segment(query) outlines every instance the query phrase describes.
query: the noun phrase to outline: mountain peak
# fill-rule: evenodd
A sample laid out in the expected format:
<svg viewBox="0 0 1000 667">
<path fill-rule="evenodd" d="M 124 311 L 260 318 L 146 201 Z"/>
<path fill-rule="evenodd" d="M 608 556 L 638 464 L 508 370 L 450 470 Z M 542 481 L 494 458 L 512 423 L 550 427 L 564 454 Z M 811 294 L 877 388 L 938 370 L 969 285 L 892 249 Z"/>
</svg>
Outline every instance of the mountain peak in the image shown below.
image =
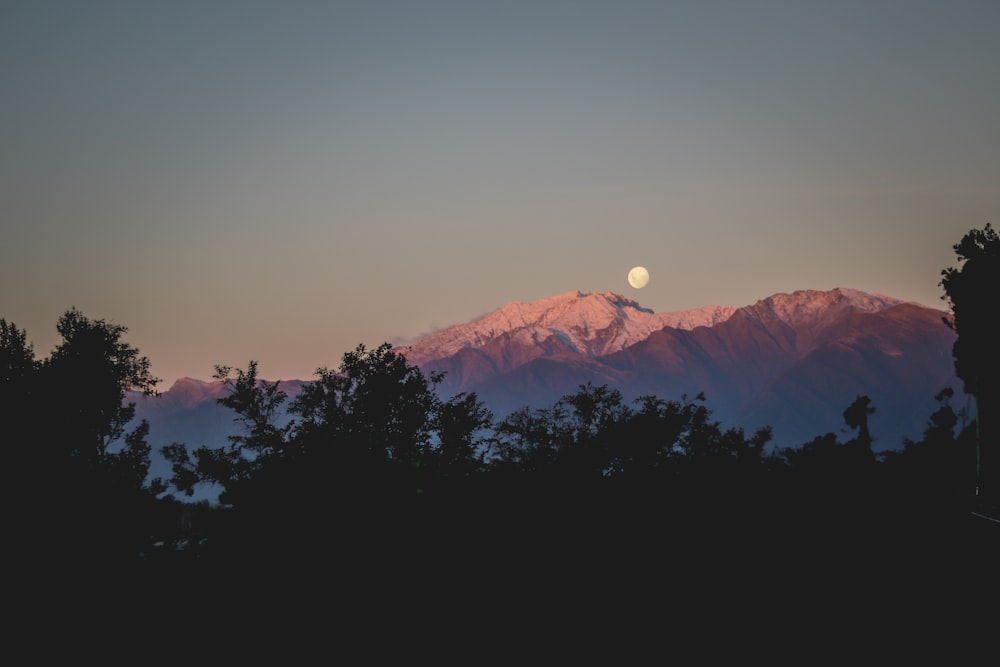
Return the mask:
<svg viewBox="0 0 1000 667">
<path fill-rule="evenodd" d="M 887 308 L 903 303 L 902 300 L 884 295 L 868 293 L 854 289 L 837 287 L 830 290 L 798 290 L 791 293 L 778 293 L 759 301 L 748 308 L 758 311 L 766 312 L 780 320 L 791 325 L 795 325 L 805 322 L 814 322 L 819 318 L 836 314 L 848 309 L 870 313 L 878 312 Z"/>
<path fill-rule="evenodd" d="M 213 383 L 211 382 L 186 376 L 176 379 L 170 389 L 177 389 L 203 387 Z"/>
<path fill-rule="evenodd" d="M 688 329 L 717 323 L 729 317 L 736 309 L 728 307 L 710 307 L 689 311 L 658 313 L 621 294 L 609 291 L 602 293 L 572 291 L 530 302 L 513 301 L 498 309 L 469 322 L 442 329 L 400 350 L 410 363 L 421 365 L 434 360 L 452 356 L 463 350 L 482 350 L 489 347 L 514 345 L 536 349 L 531 358 L 569 352 L 591 357 L 602 356 L 622 349 L 647 338 L 651 332 L 668 327 Z"/>
<path fill-rule="evenodd" d="M 474 391 L 498 416 L 526 405 L 548 406 L 586 381 L 612 386 L 630 397 L 649 395 L 665 397 L 706 394 L 719 418 L 746 427 L 773 426 L 787 445 L 842 426 L 842 411 L 860 392 L 870 396 L 880 407 L 874 422 L 886 444 L 920 428 L 915 406 L 932 407 L 930 397 L 953 380 L 954 368 L 948 353 L 955 333 L 941 324 L 939 311 L 891 297 L 840 287 L 828 290 L 803 290 L 776 294 L 739 308 L 713 306 L 681 312 L 655 313 L 620 294 L 575 291 L 529 303 L 514 302 L 475 321 L 439 332 L 404 352 L 410 362 L 445 375 L 440 389 L 447 394 Z"/>
<path fill-rule="evenodd" d="M 682 311 L 656 312 L 621 294 L 609 291 L 599 293 L 577 290 L 528 302 L 514 301 L 469 322 L 445 328 L 399 350 L 411 364 L 420 365 L 464 353 L 474 352 L 487 356 L 500 368 L 510 369 L 540 356 L 580 355 L 587 358 L 596 358 L 617 352 L 646 339 L 652 332 L 664 329 L 692 330 L 702 326 L 713 327 L 726 321 L 737 311 L 752 319 L 778 320 L 794 327 L 804 326 L 808 330 L 848 310 L 872 313 L 903 303 L 900 299 L 849 288 L 838 287 L 830 290 L 799 290 L 789 293 L 777 293 L 746 307 L 712 306 Z"/>
<path fill-rule="evenodd" d="M 636 301 L 621 294 L 609 291 L 599 294 L 588 292 L 580 291 L 576 294 L 578 298 L 599 298 L 604 300 L 609 304 L 613 305 L 620 309 L 630 308 L 652 314 L 655 312 L 652 309 L 643 307 Z"/>
</svg>

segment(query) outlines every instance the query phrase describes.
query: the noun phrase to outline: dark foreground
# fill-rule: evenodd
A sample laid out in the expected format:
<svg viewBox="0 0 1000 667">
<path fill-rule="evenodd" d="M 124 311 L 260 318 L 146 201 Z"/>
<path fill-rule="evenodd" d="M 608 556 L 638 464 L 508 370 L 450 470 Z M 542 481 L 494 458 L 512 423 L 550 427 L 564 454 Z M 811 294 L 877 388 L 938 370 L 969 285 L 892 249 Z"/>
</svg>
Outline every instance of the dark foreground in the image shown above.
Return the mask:
<svg viewBox="0 0 1000 667">
<path fill-rule="evenodd" d="M 612 503 L 579 497 L 538 499 L 495 507 L 452 507 L 315 524 L 299 521 L 231 536 L 229 543 L 114 566 L 77 560 L 10 575 L 20 625 L 27 633 L 80 631 L 79 650 L 115 653 L 134 642 L 144 643 L 143 654 L 195 646 L 200 660 L 272 652 L 297 665 L 318 649 L 331 657 L 362 649 L 370 663 L 405 655 L 469 660 L 529 650 L 557 651 L 552 658 L 588 657 L 612 660 L 657 649 L 664 656 L 694 644 L 703 659 L 737 654 L 764 657 L 805 645 L 802 657 L 876 657 L 870 651 L 885 651 L 885 657 L 935 653 L 953 659 L 997 634 L 1000 605 L 1000 522 L 967 503 L 935 508 L 911 502 L 845 505 L 806 500 L 792 503 L 734 497 L 653 507 L 646 497 Z"/>
</svg>

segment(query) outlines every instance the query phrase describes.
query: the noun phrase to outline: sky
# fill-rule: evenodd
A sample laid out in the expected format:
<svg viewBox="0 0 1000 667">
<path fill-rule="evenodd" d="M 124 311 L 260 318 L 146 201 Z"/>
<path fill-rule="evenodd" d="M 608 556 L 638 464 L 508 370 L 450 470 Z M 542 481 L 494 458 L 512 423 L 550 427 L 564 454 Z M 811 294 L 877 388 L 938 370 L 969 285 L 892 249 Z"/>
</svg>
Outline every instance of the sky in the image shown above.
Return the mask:
<svg viewBox="0 0 1000 667">
<path fill-rule="evenodd" d="M 1000 224 L 1000 1 L 979 1 L 549 1 L 120 1 L 1 0 L 0 16 L 0 317 L 26 331 L 40 359 L 57 343 L 56 321 L 68 308 L 127 327 L 126 340 L 148 357 L 164 391 L 179 377 L 211 379 L 216 364 L 244 367 L 253 359 L 264 379 L 308 379 L 358 346 L 399 345 L 517 301 L 527 302 L 572 291 L 620 293 L 657 312 L 752 304 L 775 293 L 846 287 L 943 308 L 940 271 L 958 264 L 952 247 L 971 229 Z M 651 280 L 639 290 L 626 281 L 631 267 L 646 266 Z"/>
</svg>

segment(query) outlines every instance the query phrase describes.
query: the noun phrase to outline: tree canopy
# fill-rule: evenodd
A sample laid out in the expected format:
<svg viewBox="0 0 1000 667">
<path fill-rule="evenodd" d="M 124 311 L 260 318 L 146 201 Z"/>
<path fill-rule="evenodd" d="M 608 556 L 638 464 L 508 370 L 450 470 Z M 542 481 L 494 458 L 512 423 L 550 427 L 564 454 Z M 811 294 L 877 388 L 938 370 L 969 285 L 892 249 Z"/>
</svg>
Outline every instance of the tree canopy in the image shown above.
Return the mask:
<svg viewBox="0 0 1000 667">
<path fill-rule="evenodd" d="M 796 447 L 773 448 L 770 427 L 751 433 L 716 420 L 704 394 L 668 399 L 648 394 L 628 403 L 617 389 L 585 383 L 545 408 L 524 407 L 498 420 L 474 392 L 441 398 L 442 374 L 426 374 L 387 343 L 347 351 L 337 369 L 322 368 L 291 398 L 280 381 L 261 380 L 253 359 L 243 369 L 217 365 L 214 376 L 228 390 L 218 401 L 234 415 L 234 430 L 223 448 L 175 442 L 159 449 L 172 466 L 170 480 L 150 479 L 149 424 L 136 420 L 130 393 L 157 394 L 149 360 L 125 339 L 126 327 L 69 309 L 56 322 L 60 340 L 48 357 L 38 359 L 25 331 L 0 318 L 0 416 L 8 451 L 7 486 L 32 511 L 17 513 L 14 534 L 22 556 L 79 574 L 129 563 L 212 578 L 222 576 L 249 587 L 268 573 L 279 579 L 294 571 L 388 580 L 430 596 L 439 581 L 549 582 L 553 568 L 567 571 L 573 591 L 627 581 L 639 561 L 652 573 L 666 561 L 689 568 L 713 562 L 713 573 L 738 572 L 749 578 L 767 563 L 751 558 L 762 539 L 787 541 L 790 527 L 801 537 L 888 544 L 901 515 L 922 518 L 906 537 L 925 532 L 930 518 L 950 526 L 970 484 L 996 495 L 998 387 L 1000 330 L 992 311 L 1000 274 L 1000 238 L 989 225 L 966 235 L 954 248 L 962 266 L 943 270 L 941 284 L 953 312 L 945 320 L 958 333 L 953 351 L 957 375 L 979 406 L 970 425 L 952 409 L 953 389 L 942 389 L 921 441 L 906 441 L 895 451 L 873 454 L 869 420 L 878 399 L 861 394 L 841 413 L 850 435 L 822 434 Z M 219 505 L 184 503 L 204 483 L 219 487 Z M 741 555 L 740 562 L 712 560 L 720 553 Z"/>
<path fill-rule="evenodd" d="M 942 296 L 951 307 L 951 316 L 945 322 L 953 327 L 957 335 L 953 348 L 956 375 L 964 382 L 965 392 L 976 397 L 979 457 L 978 466 L 978 489 L 995 499 L 1000 499 L 1000 422 L 995 415 L 1000 415 L 1000 320 L 997 316 L 997 298 L 1000 287 L 1000 236 L 988 222 L 983 228 L 970 230 L 953 248 L 960 266 L 944 268 L 940 284 L 946 293 Z"/>
<path fill-rule="evenodd" d="M 149 510 L 163 484 L 148 478 L 151 448 L 147 442 L 148 424 L 144 421 L 132 425 L 136 405 L 125 398 L 130 390 L 152 395 L 158 381 L 150 372 L 150 361 L 124 339 L 127 328 L 102 319 L 92 319 L 72 307 L 59 318 L 56 327 L 61 339 L 48 358 L 37 360 L 23 330 L 0 318 L 0 403 L 12 466 L 8 467 L 7 485 L 19 502 L 30 504 L 30 512 L 19 513 L 15 521 L 20 544 L 39 561 L 100 563 L 104 565 L 130 559 L 140 552 L 147 537 Z M 60 560 L 75 553 L 73 561 Z"/>
</svg>

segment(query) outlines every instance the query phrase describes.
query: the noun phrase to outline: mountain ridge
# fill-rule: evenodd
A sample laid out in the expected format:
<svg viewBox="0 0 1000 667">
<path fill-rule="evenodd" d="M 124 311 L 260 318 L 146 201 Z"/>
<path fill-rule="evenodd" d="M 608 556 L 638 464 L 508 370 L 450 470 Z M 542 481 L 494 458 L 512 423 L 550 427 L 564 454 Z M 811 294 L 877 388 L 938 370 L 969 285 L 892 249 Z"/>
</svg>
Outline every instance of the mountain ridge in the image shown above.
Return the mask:
<svg viewBox="0 0 1000 667">
<path fill-rule="evenodd" d="M 542 348 L 547 339 L 554 336 L 568 348 L 598 357 L 610 348 L 619 349 L 645 337 L 652 331 L 665 326 L 692 327 L 720 321 L 734 312 L 735 308 L 715 306 L 673 313 L 657 313 L 620 294 L 573 291 L 530 302 L 513 301 L 473 320 L 441 329 L 409 345 L 402 346 L 397 350 L 412 363 L 420 365 L 438 358 L 455 354 L 461 349 L 483 347 L 505 336 L 513 336 L 515 343 L 535 342 Z M 611 329 L 615 330 L 611 336 L 598 336 L 599 332 Z"/>
<path fill-rule="evenodd" d="M 536 320 L 522 318 L 519 329 L 483 334 L 480 327 L 492 325 L 491 314 L 444 330 L 397 351 L 426 371 L 445 373 L 440 389 L 446 396 L 473 391 L 500 416 L 525 406 L 546 407 L 587 380 L 619 389 L 630 400 L 649 392 L 665 399 L 704 394 L 716 415 L 733 426 L 743 426 L 740 420 L 772 418 L 775 434 L 787 445 L 841 427 L 841 411 L 856 395 L 879 389 L 873 426 L 886 426 L 883 446 L 898 447 L 904 437 L 917 437 L 925 422 L 914 419 L 907 423 L 897 414 L 905 408 L 896 397 L 922 390 L 927 396 L 918 404 L 930 411 L 932 398 L 942 387 L 956 384 L 950 353 L 955 334 L 940 321 L 946 312 L 885 295 L 838 287 L 830 290 L 802 290 L 775 294 L 739 308 L 711 307 L 676 313 L 654 313 L 619 295 L 570 292 L 516 308 L 518 313 L 534 312 Z M 603 312 L 602 327 L 572 328 L 564 315 L 586 298 L 588 312 Z M 848 366 L 827 368 L 827 380 L 814 366 L 837 356 L 839 350 Z M 816 384 L 791 390 L 787 385 L 796 378 Z M 815 400 L 810 408 L 798 396 L 822 397 Z M 911 387 L 891 387 L 904 377 Z"/>
<path fill-rule="evenodd" d="M 919 438 L 936 406 L 934 398 L 946 385 L 955 389 L 956 402 L 963 394 L 954 372 L 951 350 L 956 334 L 941 321 L 948 313 L 921 304 L 847 288 L 777 293 L 742 307 L 716 306 L 659 314 L 620 294 L 575 291 L 527 303 L 514 302 L 468 322 L 442 329 L 395 351 L 426 373 L 445 373 L 437 389 L 442 398 L 473 391 L 499 419 L 520 408 L 544 408 L 588 382 L 619 390 L 628 402 L 649 394 L 669 401 L 703 394 L 714 417 L 727 426 L 747 429 L 772 426 L 775 446 L 795 446 L 844 427 L 842 412 L 858 394 L 869 395 L 876 409 L 870 421 L 876 449 L 899 449 L 905 438 Z M 193 446 L 222 446 L 238 429 L 233 413 L 217 403 L 226 389 L 223 382 L 182 378 L 156 397 L 131 396 L 137 402 L 137 417 L 150 421 L 149 441 L 155 448 L 178 441 Z M 310 380 L 280 379 L 280 387 L 292 397 Z"/>
<path fill-rule="evenodd" d="M 512 325 L 503 330 L 491 325 L 489 335 L 483 335 L 481 323 L 492 325 L 505 321 L 510 325 L 520 323 L 520 328 L 543 328 L 572 347 L 587 350 L 587 345 L 574 344 L 575 339 L 552 326 L 556 322 L 551 311 L 557 306 L 566 312 L 565 303 L 569 298 L 584 299 L 601 298 L 606 300 L 630 320 L 627 309 L 649 316 L 632 327 L 632 334 L 649 329 L 648 333 L 667 327 L 687 331 L 702 326 L 710 327 L 725 321 L 738 311 L 766 307 L 780 320 L 788 322 L 816 312 L 818 303 L 833 294 L 840 303 L 847 302 L 857 309 L 873 311 L 909 302 L 925 309 L 930 307 L 880 294 L 873 294 L 850 288 L 837 287 L 829 290 L 801 290 L 774 294 L 742 307 L 713 305 L 684 310 L 656 312 L 621 294 L 609 291 L 599 293 L 576 290 L 529 302 L 515 301 L 465 322 L 441 328 L 410 343 L 393 346 L 396 352 L 404 355 L 410 364 L 421 365 L 466 348 L 474 348 L 495 340 L 511 336 Z M 177 379 L 162 395 L 175 392 L 195 396 L 223 387 L 223 382 L 184 376 Z M 617 351 L 646 336 L 615 340 L 620 346 L 607 346 L 591 356 L 603 356 L 601 352 Z M 529 323 L 527 315 L 542 313 L 546 318 L 543 322 Z M 285 383 L 309 382 L 304 378 L 289 378 L 279 380 Z M 583 333 L 591 333 L 590 321 L 581 320 Z M 803 308 L 802 296 L 810 297 L 811 303 Z M 577 308 L 571 314 L 582 315 Z M 510 317 L 511 312 L 517 313 L 518 317 Z"/>
</svg>

